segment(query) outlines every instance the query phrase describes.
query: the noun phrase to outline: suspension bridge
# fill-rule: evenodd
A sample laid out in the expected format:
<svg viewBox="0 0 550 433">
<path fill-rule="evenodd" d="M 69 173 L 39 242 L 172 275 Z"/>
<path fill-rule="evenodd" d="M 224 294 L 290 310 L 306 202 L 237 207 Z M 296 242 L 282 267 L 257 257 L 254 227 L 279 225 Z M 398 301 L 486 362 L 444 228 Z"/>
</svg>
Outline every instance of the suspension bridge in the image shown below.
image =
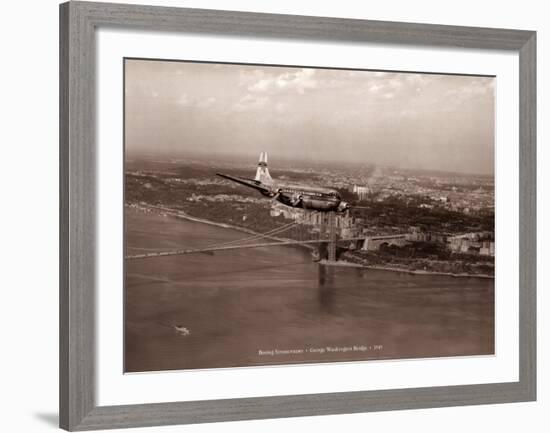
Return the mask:
<svg viewBox="0 0 550 433">
<path fill-rule="evenodd" d="M 259 233 L 248 237 L 214 245 L 209 245 L 199 248 L 176 249 L 169 251 L 159 251 L 125 256 L 125 260 L 133 260 L 182 255 L 201 253 L 209 253 L 242 249 L 292 245 L 327 245 L 327 261 L 336 261 L 336 248 L 337 242 L 342 242 L 365 241 L 365 236 L 361 237 L 357 237 L 339 238 L 336 232 L 334 212 L 327 212 L 323 217 L 320 226 L 319 235 L 319 239 L 306 239 L 298 240 L 280 237 L 282 233 L 287 232 L 301 225 L 300 223 L 295 221 L 269 231 L 265 233 Z M 157 209 L 171 215 L 176 216 L 189 217 L 185 214 L 168 208 L 158 207 L 154 207 Z"/>
</svg>

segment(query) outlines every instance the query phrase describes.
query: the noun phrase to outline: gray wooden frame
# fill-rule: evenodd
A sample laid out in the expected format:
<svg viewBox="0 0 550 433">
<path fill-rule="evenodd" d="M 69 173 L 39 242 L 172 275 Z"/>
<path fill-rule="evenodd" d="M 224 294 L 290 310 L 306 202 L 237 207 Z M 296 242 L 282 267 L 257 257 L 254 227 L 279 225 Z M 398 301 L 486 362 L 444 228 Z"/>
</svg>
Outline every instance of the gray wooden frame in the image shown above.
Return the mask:
<svg viewBox="0 0 550 433">
<path fill-rule="evenodd" d="M 71 1 L 60 5 L 60 426 L 69 431 L 316 415 L 526 401 L 536 400 L 536 70 L 536 32 L 527 31 L 281 15 Z M 95 119 L 95 29 L 100 26 L 143 28 L 159 31 L 183 31 L 227 35 L 241 35 L 275 38 L 404 44 L 508 50 L 519 54 L 520 124 L 520 193 L 519 360 L 519 382 L 334 393 L 115 406 L 97 406 L 95 399 L 95 238 L 96 168 Z"/>
</svg>

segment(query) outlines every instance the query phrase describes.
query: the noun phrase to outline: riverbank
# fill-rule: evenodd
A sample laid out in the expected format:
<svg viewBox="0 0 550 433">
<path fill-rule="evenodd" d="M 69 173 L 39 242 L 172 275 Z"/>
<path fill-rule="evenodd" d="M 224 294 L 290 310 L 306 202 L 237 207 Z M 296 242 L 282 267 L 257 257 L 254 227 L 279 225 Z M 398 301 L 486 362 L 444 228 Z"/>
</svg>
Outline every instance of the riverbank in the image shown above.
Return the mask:
<svg viewBox="0 0 550 433">
<path fill-rule="evenodd" d="M 430 275 L 447 276 L 459 278 L 471 278 L 494 279 L 494 276 L 486 274 L 451 273 L 432 271 L 403 269 L 390 267 L 386 266 L 366 265 L 340 260 L 333 262 L 325 260 L 321 260 L 319 263 L 326 266 L 347 267 L 369 269 L 387 271 L 403 273 L 415 275 Z"/>
</svg>

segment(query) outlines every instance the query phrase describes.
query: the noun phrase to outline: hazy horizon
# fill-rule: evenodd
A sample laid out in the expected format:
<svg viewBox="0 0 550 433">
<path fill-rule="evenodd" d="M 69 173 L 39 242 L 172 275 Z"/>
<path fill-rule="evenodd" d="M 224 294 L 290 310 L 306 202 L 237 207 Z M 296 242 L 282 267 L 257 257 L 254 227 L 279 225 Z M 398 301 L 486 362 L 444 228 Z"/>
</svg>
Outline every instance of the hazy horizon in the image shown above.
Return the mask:
<svg viewBox="0 0 550 433">
<path fill-rule="evenodd" d="M 250 155 L 254 159 L 262 151 L 267 151 L 272 159 L 290 159 L 358 163 L 423 170 L 490 175 L 494 174 L 494 78 L 490 77 L 341 70 L 143 60 L 125 60 L 125 149 L 128 156 L 153 155 L 176 158 L 191 153 L 199 155 Z"/>
</svg>

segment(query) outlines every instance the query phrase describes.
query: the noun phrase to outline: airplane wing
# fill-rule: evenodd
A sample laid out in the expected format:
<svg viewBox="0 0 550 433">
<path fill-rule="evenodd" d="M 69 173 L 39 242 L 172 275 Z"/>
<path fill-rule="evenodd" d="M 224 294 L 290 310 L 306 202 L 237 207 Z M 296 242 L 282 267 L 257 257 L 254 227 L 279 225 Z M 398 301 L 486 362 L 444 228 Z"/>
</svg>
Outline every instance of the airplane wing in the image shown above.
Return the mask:
<svg viewBox="0 0 550 433">
<path fill-rule="evenodd" d="M 243 185 L 258 190 L 258 191 L 267 193 L 271 192 L 270 189 L 265 186 L 260 182 L 255 180 L 231 176 L 226 174 L 216 173 L 216 175 L 221 177 Z"/>
</svg>

